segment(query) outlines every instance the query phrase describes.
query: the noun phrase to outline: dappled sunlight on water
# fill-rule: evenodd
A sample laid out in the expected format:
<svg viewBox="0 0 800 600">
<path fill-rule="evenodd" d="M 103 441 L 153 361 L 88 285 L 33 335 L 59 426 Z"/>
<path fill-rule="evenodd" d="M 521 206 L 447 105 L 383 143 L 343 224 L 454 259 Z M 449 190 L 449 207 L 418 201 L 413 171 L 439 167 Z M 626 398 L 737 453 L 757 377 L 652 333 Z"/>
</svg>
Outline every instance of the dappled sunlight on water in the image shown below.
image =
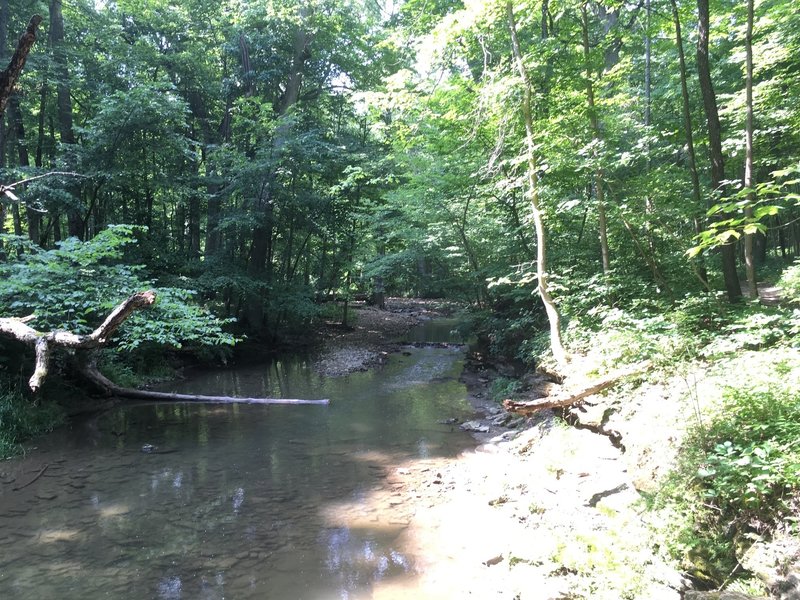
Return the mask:
<svg viewBox="0 0 800 600">
<path fill-rule="evenodd" d="M 452 349 L 423 348 L 393 359 L 381 370 L 327 380 L 312 373 L 304 363 L 287 361 L 233 371 L 205 372 L 175 386 L 177 392 L 331 398 L 331 406 L 281 406 L 129 405 L 46 440 L 20 466 L 19 481 L 30 479 L 44 464 L 50 465 L 40 479 L 16 493 L 0 483 L 0 597 L 5 598 L 291 598 L 315 600 L 370 597 L 378 582 L 413 580 L 417 575 L 417 558 L 399 542 L 413 515 L 395 485 L 394 470 L 455 454 L 473 444 L 470 437 L 439 420 L 470 415 L 464 387 L 457 382 L 462 354 Z"/>
</svg>

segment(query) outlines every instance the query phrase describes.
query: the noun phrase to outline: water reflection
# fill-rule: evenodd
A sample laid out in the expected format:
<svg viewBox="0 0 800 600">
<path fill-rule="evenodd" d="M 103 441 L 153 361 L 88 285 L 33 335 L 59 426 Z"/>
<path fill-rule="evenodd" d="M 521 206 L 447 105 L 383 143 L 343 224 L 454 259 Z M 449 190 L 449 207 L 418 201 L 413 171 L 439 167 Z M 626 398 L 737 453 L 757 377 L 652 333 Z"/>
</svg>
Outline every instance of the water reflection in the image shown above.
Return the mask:
<svg viewBox="0 0 800 600">
<path fill-rule="evenodd" d="M 175 387 L 179 391 L 229 394 L 332 398 L 331 407 L 268 406 L 144 405 L 123 407 L 88 424 L 46 439 L 30 460 L 51 465 L 40 481 L 16 493 L 0 486 L 0 597 L 7 598 L 295 598 L 303 600 L 367 597 L 374 581 L 414 573 L 414 557 L 401 554 L 396 542 L 410 518 L 387 486 L 386 473 L 394 465 L 431 456 L 453 454 L 472 444 L 470 438 L 437 423 L 441 418 L 469 416 L 463 386 L 457 383 L 461 355 L 452 349 L 423 349 L 391 361 L 383 370 L 337 379 L 318 378 L 302 361 L 201 374 Z M 381 506 L 371 500 L 377 495 L 385 500 Z M 141 452 L 146 443 L 155 449 L 150 453 Z"/>
</svg>

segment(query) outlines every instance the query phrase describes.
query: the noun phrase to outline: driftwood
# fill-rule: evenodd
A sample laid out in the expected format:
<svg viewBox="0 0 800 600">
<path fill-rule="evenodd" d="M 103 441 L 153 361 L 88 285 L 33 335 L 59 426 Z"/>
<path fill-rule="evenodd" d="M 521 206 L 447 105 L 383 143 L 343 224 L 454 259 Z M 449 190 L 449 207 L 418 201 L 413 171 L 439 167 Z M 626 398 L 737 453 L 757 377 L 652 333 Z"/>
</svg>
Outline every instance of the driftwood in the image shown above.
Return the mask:
<svg viewBox="0 0 800 600">
<path fill-rule="evenodd" d="M 30 20 L 25 33 L 20 38 L 16 49 L 8 66 L 2 71 L 0 71 L 0 117 L 3 114 L 7 103 L 14 90 L 14 87 L 22 71 L 29 53 L 36 39 L 36 31 L 43 18 L 38 15 L 34 15 Z"/>
<path fill-rule="evenodd" d="M 534 413 L 540 410 L 569 407 L 582 401 L 586 398 L 615 385 L 625 378 L 642 373 L 651 365 L 648 361 L 617 371 L 586 388 L 574 393 L 545 397 L 530 401 L 515 401 L 508 399 L 502 403 L 506 411 L 525 415 Z"/>
<path fill-rule="evenodd" d="M 35 370 L 29 381 L 29 387 L 34 393 L 40 389 L 49 372 L 50 357 L 53 347 L 61 347 L 77 350 L 92 350 L 104 345 L 108 342 L 113 334 L 134 310 L 152 305 L 155 301 L 157 295 L 152 290 L 134 294 L 117 306 L 108 316 L 99 327 L 89 334 L 80 335 L 64 331 L 40 332 L 27 325 L 33 316 L 18 318 L 0 318 L 0 335 L 13 338 L 34 347 L 35 351 Z M 84 356 L 78 363 L 78 371 L 107 394 L 134 399 L 166 401 L 221 403 L 278 404 L 329 404 L 327 399 L 314 400 L 271 398 L 243 398 L 223 396 L 209 396 L 177 394 L 120 387 L 104 376 L 97 368 L 93 359 Z"/>
</svg>

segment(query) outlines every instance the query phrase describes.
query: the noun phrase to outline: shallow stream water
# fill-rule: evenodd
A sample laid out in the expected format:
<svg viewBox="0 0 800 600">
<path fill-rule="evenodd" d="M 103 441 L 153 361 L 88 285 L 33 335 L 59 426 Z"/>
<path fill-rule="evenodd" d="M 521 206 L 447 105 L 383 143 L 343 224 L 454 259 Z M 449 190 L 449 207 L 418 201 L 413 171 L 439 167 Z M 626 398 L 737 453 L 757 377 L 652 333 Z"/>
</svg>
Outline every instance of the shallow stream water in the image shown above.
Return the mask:
<svg viewBox="0 0 800 600">
<path fill-rule="evenodd" d="M 337 379 L 315 375 L 303 359 L 281 360 L 262 365 L 198 373 L 166 387 L 175 391 L 226 395 L 331 398 L 331 406 L 129 404 L 46 437 L 23 461 L 0 465 L 0 598 L 122 598 L 197 599 L 238 598 L 320 600 L 369 597 L 372 585 L 390 578 L 414 577 L 418 557 L 406 554 L 396 542 L 411 517 L 386 480 L 393 468 L 437 456 L 450 456 L 474 445 L 469 436 L 439 421 L 450 417 L 465 418 L 471 415 L 464 386 L 458 381 L 464 353 L 456 348 L 408 348 L 379 369 Z M 413 341 L 446 341 L 448 325 L 432 322 L 408 337 Z M 22 489 L 13 490 L 33 479 L 46 466 L 40 477 Z"/>
</svg>

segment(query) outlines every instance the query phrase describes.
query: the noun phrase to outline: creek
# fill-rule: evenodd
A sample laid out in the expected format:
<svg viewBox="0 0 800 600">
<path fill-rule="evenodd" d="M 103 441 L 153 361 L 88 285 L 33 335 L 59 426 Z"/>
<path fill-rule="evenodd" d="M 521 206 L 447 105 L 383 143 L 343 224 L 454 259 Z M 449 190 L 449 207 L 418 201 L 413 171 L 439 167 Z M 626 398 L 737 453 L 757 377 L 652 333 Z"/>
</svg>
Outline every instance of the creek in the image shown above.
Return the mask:
<svg viewBox="0 0 800 600">
<path fill-rule="evenodd" d="M 458 348 L 407 347 L 380 368 L 339 378 L 324 378 L 312 372 L 308 359 L 294 357 L 253 366 L 196 372 L 163 388 L 181 393 L 330 398 L 330 406 L 126 404 L 47 436 L 24 459 L 0 468 L 0 598 L 155 598 L 160 600 L 238 598 L 318 600 L 370 597 L 372 586 L 389 578 L 413 577 L 419 561 L 396 542 L 413 515 L 391 486 L 391 471 L 424 459 L 453 456 L 475 444 L 470 436 L 440 421 L 449 418 L 467 419 L 471 414 L 464 385 L 459 382 L 464 352 Z M 408 341 L 447 341 L 452 322 L 428 323 L 408 336 Z M 14 491 L 32 479 L 46 466 L 38 480 Z"/>
</svg>

